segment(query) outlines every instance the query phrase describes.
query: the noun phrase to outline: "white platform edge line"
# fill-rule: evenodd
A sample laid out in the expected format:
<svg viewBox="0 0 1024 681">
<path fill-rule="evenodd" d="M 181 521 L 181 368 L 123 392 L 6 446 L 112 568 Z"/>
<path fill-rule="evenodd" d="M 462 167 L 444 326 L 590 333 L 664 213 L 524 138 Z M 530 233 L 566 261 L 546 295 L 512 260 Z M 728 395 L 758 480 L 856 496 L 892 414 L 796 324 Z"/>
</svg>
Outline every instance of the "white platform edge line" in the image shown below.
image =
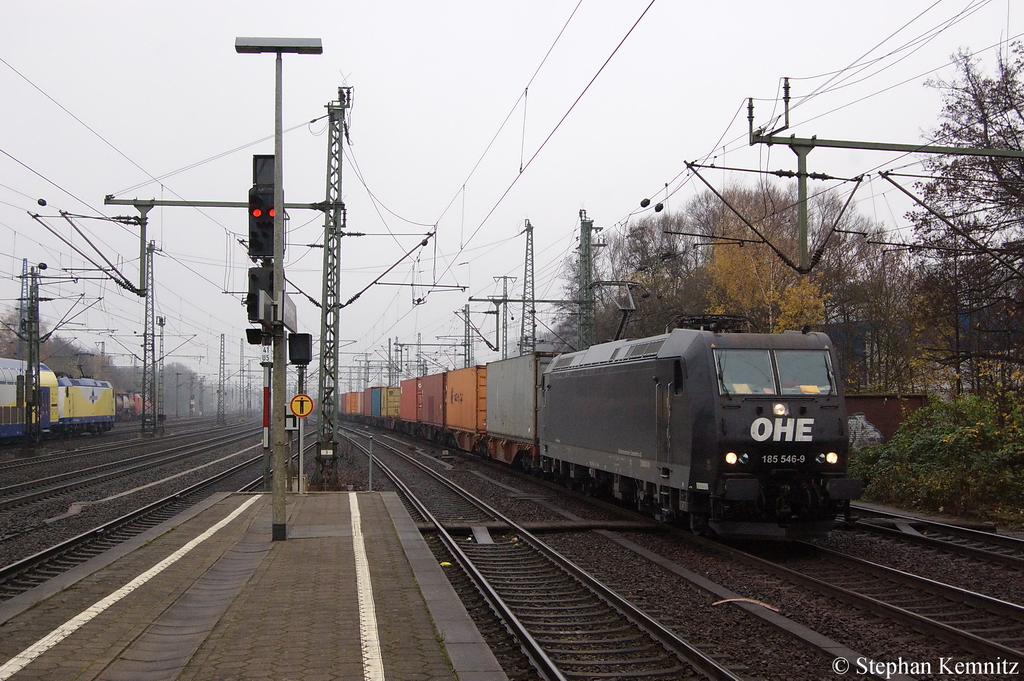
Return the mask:
<svg viewBox="0 0 1024 681">
<path fill-rule="evenodd" d="M 361 528 L 361 519 L 356 492 L 350 492 L 350 505 L 359 607 L 361 644 L 364 670 L 363 676 L 366 681 L 385 681 L 381 647 L 375 611 L 375 605 L 364 538 Z"/>
<path fill-rule="evenodd" d="M 5 681 L 50 649 L 117 602 L 147 582 L 216 533 L 243 512 L 260 497 L 253 496 L 223 519 L 139 576 L 69 620 L 5 663 L 0 669 L 0 681 Z"/>
</svg>

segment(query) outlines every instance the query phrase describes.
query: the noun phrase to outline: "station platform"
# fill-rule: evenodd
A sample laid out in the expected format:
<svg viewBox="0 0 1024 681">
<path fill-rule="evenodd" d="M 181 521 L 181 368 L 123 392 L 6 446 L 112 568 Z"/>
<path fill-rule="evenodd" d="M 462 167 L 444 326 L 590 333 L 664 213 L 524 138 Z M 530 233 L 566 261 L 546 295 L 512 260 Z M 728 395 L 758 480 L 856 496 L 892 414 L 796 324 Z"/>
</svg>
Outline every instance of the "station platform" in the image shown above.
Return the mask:
<svg viewBox="0 0 1024 681">
<path fill-rule="evenodd" d="M 219 495 L 36 588 L 0 604 L 0 679 L 118 680 L 343 679 L 496 681 L 507 678 L 455 593 L 402 503 L 394 493 L 338 492 L 287 496 L 287 541 L 271 542 L 271 495 Z"/>
</svg>

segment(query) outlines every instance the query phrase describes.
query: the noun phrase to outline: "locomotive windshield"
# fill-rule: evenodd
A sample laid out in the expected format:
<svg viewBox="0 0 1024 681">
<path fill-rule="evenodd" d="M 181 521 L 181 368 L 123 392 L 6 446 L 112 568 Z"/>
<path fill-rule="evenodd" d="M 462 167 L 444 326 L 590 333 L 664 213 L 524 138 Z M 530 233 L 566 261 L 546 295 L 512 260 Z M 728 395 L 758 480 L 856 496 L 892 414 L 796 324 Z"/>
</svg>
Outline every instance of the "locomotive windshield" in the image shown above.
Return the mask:
<svg viewBox="0 0 1024 681">
<path fill-rule="evenodd" d="M 833 394 L 835 390 L 827 352 L 820 350 L 776 350 L 775 355 L 783 394 Z"/>
<path fill-rule="evenodd" d="M 772 395 L 776 394 L 775 384 L 769 351 L 752 349 L 719 349 L 715 351 L 721 390 L 723 394 L 747 394 Z"/>
<path fill-rule="evenodd" d="M 715 349 L 715 356 L 720 389 L 723 395 L 826 395 L 835 393 L 835 386 L 827 351 L 820 350 Z"/>
</svg>

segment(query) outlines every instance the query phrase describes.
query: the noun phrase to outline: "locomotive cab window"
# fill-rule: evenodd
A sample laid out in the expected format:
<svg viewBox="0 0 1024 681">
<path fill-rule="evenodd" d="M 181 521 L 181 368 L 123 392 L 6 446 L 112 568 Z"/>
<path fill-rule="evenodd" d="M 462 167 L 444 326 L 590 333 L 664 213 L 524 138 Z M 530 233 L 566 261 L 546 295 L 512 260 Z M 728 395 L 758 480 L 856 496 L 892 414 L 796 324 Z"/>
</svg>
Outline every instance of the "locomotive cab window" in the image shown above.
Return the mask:
<svg viewBox="0 0 1024 681">
<path fill-rule="evenodd" d="M 828 352 L 823 350 L 777 350 L 773 352 L 766 349 L 715 349 L 715 355 L 720 391 L 723 395 L 829 395 L 837 394 Z"/>
<path fill-rule="evenodd" d="M 768 350 L 750 349 L 715 349 L 715 356 L 721 394 L 740 395 L 776 395 L 776 389 L 770 354 Z"/>
<path fill-rule="evenodd" d="M 815 395 L 836 393 L 827 351 L 818 350 L 777 350 L 775 354 L 782 394 L 796 394 Z"/>
</svg>

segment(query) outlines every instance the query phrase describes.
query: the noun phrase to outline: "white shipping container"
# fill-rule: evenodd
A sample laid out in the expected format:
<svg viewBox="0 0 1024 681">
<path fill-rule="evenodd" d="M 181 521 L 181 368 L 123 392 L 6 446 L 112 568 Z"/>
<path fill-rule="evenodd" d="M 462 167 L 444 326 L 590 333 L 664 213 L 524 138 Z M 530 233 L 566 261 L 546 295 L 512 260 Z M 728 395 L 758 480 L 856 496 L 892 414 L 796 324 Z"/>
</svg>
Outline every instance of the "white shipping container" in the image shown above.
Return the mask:
<svg viewBox="0 0 1024 681">
<path fill-rule="evenodd" d="M 541 380 L 545 369 L 555 356 L 553 353 L 534 353 L 487 364 L 487 433 L 490 437 L 535 443 L 537 438 L 537 408 L 539 403 Z"/>
</svg>

